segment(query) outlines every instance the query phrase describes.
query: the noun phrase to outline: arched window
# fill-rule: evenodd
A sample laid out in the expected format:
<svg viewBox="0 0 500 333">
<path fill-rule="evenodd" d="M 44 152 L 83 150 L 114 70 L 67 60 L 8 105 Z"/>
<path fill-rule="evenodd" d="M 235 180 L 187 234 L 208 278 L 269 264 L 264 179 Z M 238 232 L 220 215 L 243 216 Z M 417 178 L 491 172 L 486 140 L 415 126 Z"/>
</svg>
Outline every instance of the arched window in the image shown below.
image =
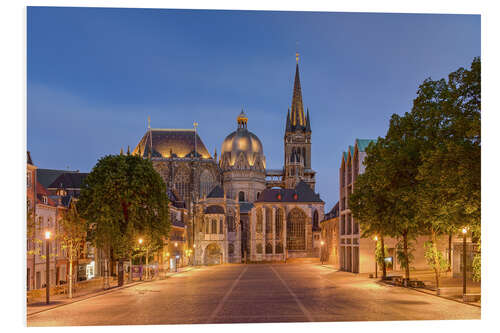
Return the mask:
<svg viewBox="0 0 500 333">
<path fill-rule="evenodd" d="M 263 225 L 262 226 L 263 222 L 262 220 L 263 218 L 262 213 L 262 209 L 260 208 L 258 208 L 257 213 L 256 230 L 257 233 L 262 233 Z"/>
<path fill-rule="evenodd" d="M 216 234 L 217 232 L 217 220 L 213 219 L 211 225 L 212 230 L 211 231 L 212 234 Z"/>
<path fill-rule="evenodd" d="M 303 162 L 305 167 L 306 157 L 306 152 L 305 148 L 302 148 Z"/>
<path fill-rule="evenodd" d="M 208 234 L 210 233 L 210 225 L 209 221 L 205 221 L 205 233 Z"/>
<path fill-rule="evenodd" d="M 272 254 L 272 245 L 271 243 L 267 243 L 265 249 L 266 254 Z"/>
<path fill-rule="evenodd" d="M 189 201 L 190 191 L 190 176 L 189 171 L 185 168 L 179 168 L 176 173 L 174 179 L 174 187 L 176 191 L 179 195 L 184 201 Z"/>
<path fill-rule="evenodd" d="M 279 254 L 283 253 L 283 246 L 281 242 L 277 242 L 275 245 L 275 253 Z"/>
<path fill-rule="evenodd" d="M 219 221 L 219 234 L 222 234 L 223 232 L 223 221 L 222 217 Z"/>
<path fill-rule="evenodd" d="M 305 233 L 306 221 L 307 217 L 305 213 L 301 210 L 295 207 L 288 215 L 287 220 L 287 248 L 291 251 L 306 251 Z"/>
<path fill-rule="evenodd" d="M 242 191 L 240 191 L 239 194 L 239 201 L 245 201 L 245 193 Z"/>
<path fill-rule="evenodd" d="M 213 176 L 210 171 L 206 170 L 203 170 L 200 176 L 200 197 L 202 197 L 209 194 L 213 187 L 215 182 Z"/>
<path fill-rule="evenodd" d="M 281 208 L 278 208 L 275 212 L 275 233 L 276 239 L 281 239 L 283 230 L 283 212 Z"/>
<path fill-rule="evenodd" d="M 272 234 L 272 212 L 271 208 L 267 208 L 265 209 L 266 213 L 266 222 L 265 226 L 266 234 Z"/>
<path fill-rule="evenodd" d="M 228 251 L 230 255 L 233 255 L 234 253 L 234 246 L 232 243 L 228 245 Z"/>
<path fill-rule="evenodd" d="M 318 219 L 319 219 L 317 210 L 315 210 L 313 214 L 313 230 L 319 230 L 319 223 Z"/>
<path fill-rule="evenodd" d="M 256 250 L 257 254 L 262 254 L 263 250 L 262 245 L 261 243 L 258 243 L 256 247 Z"/>
<path fill-rule="evenodd" d="M 261 192 L 257 192 L 257 199 L 259 199 L 261 194 Z"/>
</svg>

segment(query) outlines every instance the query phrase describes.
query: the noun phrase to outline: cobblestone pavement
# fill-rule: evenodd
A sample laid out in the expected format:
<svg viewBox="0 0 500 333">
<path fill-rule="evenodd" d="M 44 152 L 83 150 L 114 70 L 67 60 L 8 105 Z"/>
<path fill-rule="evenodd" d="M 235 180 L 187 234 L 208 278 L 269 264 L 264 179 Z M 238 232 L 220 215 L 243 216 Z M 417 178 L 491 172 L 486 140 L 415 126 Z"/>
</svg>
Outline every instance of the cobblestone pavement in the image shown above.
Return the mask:
<svg viewBox="0 0 500 333">
<path fill-rule="evenodd" d="M 371 279 L 333 270 L 313 263 L 275 264 L 225 265 L 206 267 L 178 274 L 168 279 L 145 283 L 27 316 L 28 326 L 129 325 L 137 324 L 238 323 L 277 322 L 409 320 L 481 319 L 481 308 L 429 295 L 412 290 L 380 284 Z"/>
</svg>

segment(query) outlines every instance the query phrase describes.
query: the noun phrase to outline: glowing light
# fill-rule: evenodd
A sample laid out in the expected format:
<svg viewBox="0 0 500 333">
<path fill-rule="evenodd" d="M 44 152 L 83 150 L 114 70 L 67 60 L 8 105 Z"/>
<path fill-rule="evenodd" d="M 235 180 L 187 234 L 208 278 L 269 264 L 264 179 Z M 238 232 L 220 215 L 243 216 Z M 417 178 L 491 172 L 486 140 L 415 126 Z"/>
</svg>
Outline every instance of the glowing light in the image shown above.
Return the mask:
<svg viewBox="0 0 500 333">
<path fill-rule="evenodd" d="M 46 231 L 45 234 L 45 239 L 50 239 L 51 235 L 51 232 L 50 231 Z"/>
<path fill-rule="evenodd" d="M 374 239 L 376 241 L 378 241 L 378 236 L 375 236 Z"/>
<path fill-rule="evenodd" d="M 462 230 L 462 233 L 465 234 L 467 233 L 467 228 L 464 227 Z"/>
<path fill-rule="evenodd" d="M 324 244 L 324 241 L 321 241 L 321 246 L 325 245 Z"/>
<path fill-rule="evenodd" d="M 143 243 L 143 239 L 141 238 L 140 237 L 138 241 L 140 245 L 141 244 Z"/>
<path fill-rule="evenodd" d="M 178 243 L 176 241 L 174 245 L 176 248 L 178 245 Z"/>
</svg>

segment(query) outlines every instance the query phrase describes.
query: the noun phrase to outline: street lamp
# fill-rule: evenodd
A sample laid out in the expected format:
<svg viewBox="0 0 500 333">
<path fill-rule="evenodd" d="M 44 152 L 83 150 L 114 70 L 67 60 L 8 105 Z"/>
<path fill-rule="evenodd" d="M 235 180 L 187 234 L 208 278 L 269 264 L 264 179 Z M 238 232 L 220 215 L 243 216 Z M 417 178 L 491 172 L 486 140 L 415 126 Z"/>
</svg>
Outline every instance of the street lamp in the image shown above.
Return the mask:
<svg viewBox="0 0 500 333">
<path fill-rule="evenodd" d="M 142 254 L 140 257 L 140 267 L 141 271 L 140 275 L 140 279 L 142 282 Z M 143 240 L 144 239 L 140 238 L 139 237 L 138 242 L 141 246 L 143 242 Z"/>
<path fill-rule="evenodd" d="M 378 271 L 377 264 L 377 260 L 376 247 L 375 250 L 375 278 L 378 278 Z M 376 236 L 374 238 L 375 244 L 377 247 L 378 237 L 379 236 Z"/>
<path fill-rule="evenodd" d="M 50 261 L 49 244 L 51 236 L 51 232 L 46 230 L 45 234 L 46 244 L 46 304 L 49 304 L 50 300 Z"/>
<path fill-rule="evenodd" d="M 466 275 L 467 271 L 466 264 L 466 241 L 467 229 L 465 226 L 463 229 L 462 227 L 463 241 L 463 300 L 465 303 L 466 299 Z"/>
<path fill-rule="evenodd" d="M 323 265 L 324 257 L 324 249 L 323 251 L 324 242 L 325 241 L 321 240 L 321 255 L 320 253 L 321 259 L 321 265 Z"/>
</svg>

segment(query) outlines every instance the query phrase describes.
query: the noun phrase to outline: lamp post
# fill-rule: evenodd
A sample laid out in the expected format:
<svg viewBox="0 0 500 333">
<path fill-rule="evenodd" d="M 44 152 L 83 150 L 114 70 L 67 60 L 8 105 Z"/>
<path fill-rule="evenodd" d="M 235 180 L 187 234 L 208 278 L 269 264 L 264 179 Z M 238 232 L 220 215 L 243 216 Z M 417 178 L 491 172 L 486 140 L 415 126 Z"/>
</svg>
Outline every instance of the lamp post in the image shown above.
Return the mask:
<svg viewBox="0 0 500 333">
<path fill-rule="evenodd" d="M 375 250 L 375 278 L 378 278 L 378 271 L 377 264 L 377 260 L 376 247 Z M 377 247 L 378 236 L 375 236 L 374 238 L 375 244 Z"/>
<path fill-rule="evenodd" d="M 466 299 L 466 275 L 467 271 L 466 262 L 466 242 L 467 228 L 464 227 L 462 230 L 463 238 L 463 300 L 465 303 Z"/>
<path fill-rule="evenodd" d="M 141 268 L 140 277 L 141 282 L 142 280 L 142 254 L 140 257 L 140 270 Z M 138 242 L 140 246 L 142 245 L 143 241 L 143 239 L 141 238 L 139 238 Z"/>
<path fill-rule="evenodd" d="M 50 230 L 45 232 L 46 246 L 46 304 L 49 304 L 50 300 L 50 258 L 49 247 L 51 234 Z"/>
<path fill-rule="evenodd" d="M 321 265 L 323 265 L 324 259 L 324 251 L 323 249 L 324 243 L 323 239 L 320 244 L 321 244 L 321 251 L 320 255 L 321 259 Z"/>
</svg>

